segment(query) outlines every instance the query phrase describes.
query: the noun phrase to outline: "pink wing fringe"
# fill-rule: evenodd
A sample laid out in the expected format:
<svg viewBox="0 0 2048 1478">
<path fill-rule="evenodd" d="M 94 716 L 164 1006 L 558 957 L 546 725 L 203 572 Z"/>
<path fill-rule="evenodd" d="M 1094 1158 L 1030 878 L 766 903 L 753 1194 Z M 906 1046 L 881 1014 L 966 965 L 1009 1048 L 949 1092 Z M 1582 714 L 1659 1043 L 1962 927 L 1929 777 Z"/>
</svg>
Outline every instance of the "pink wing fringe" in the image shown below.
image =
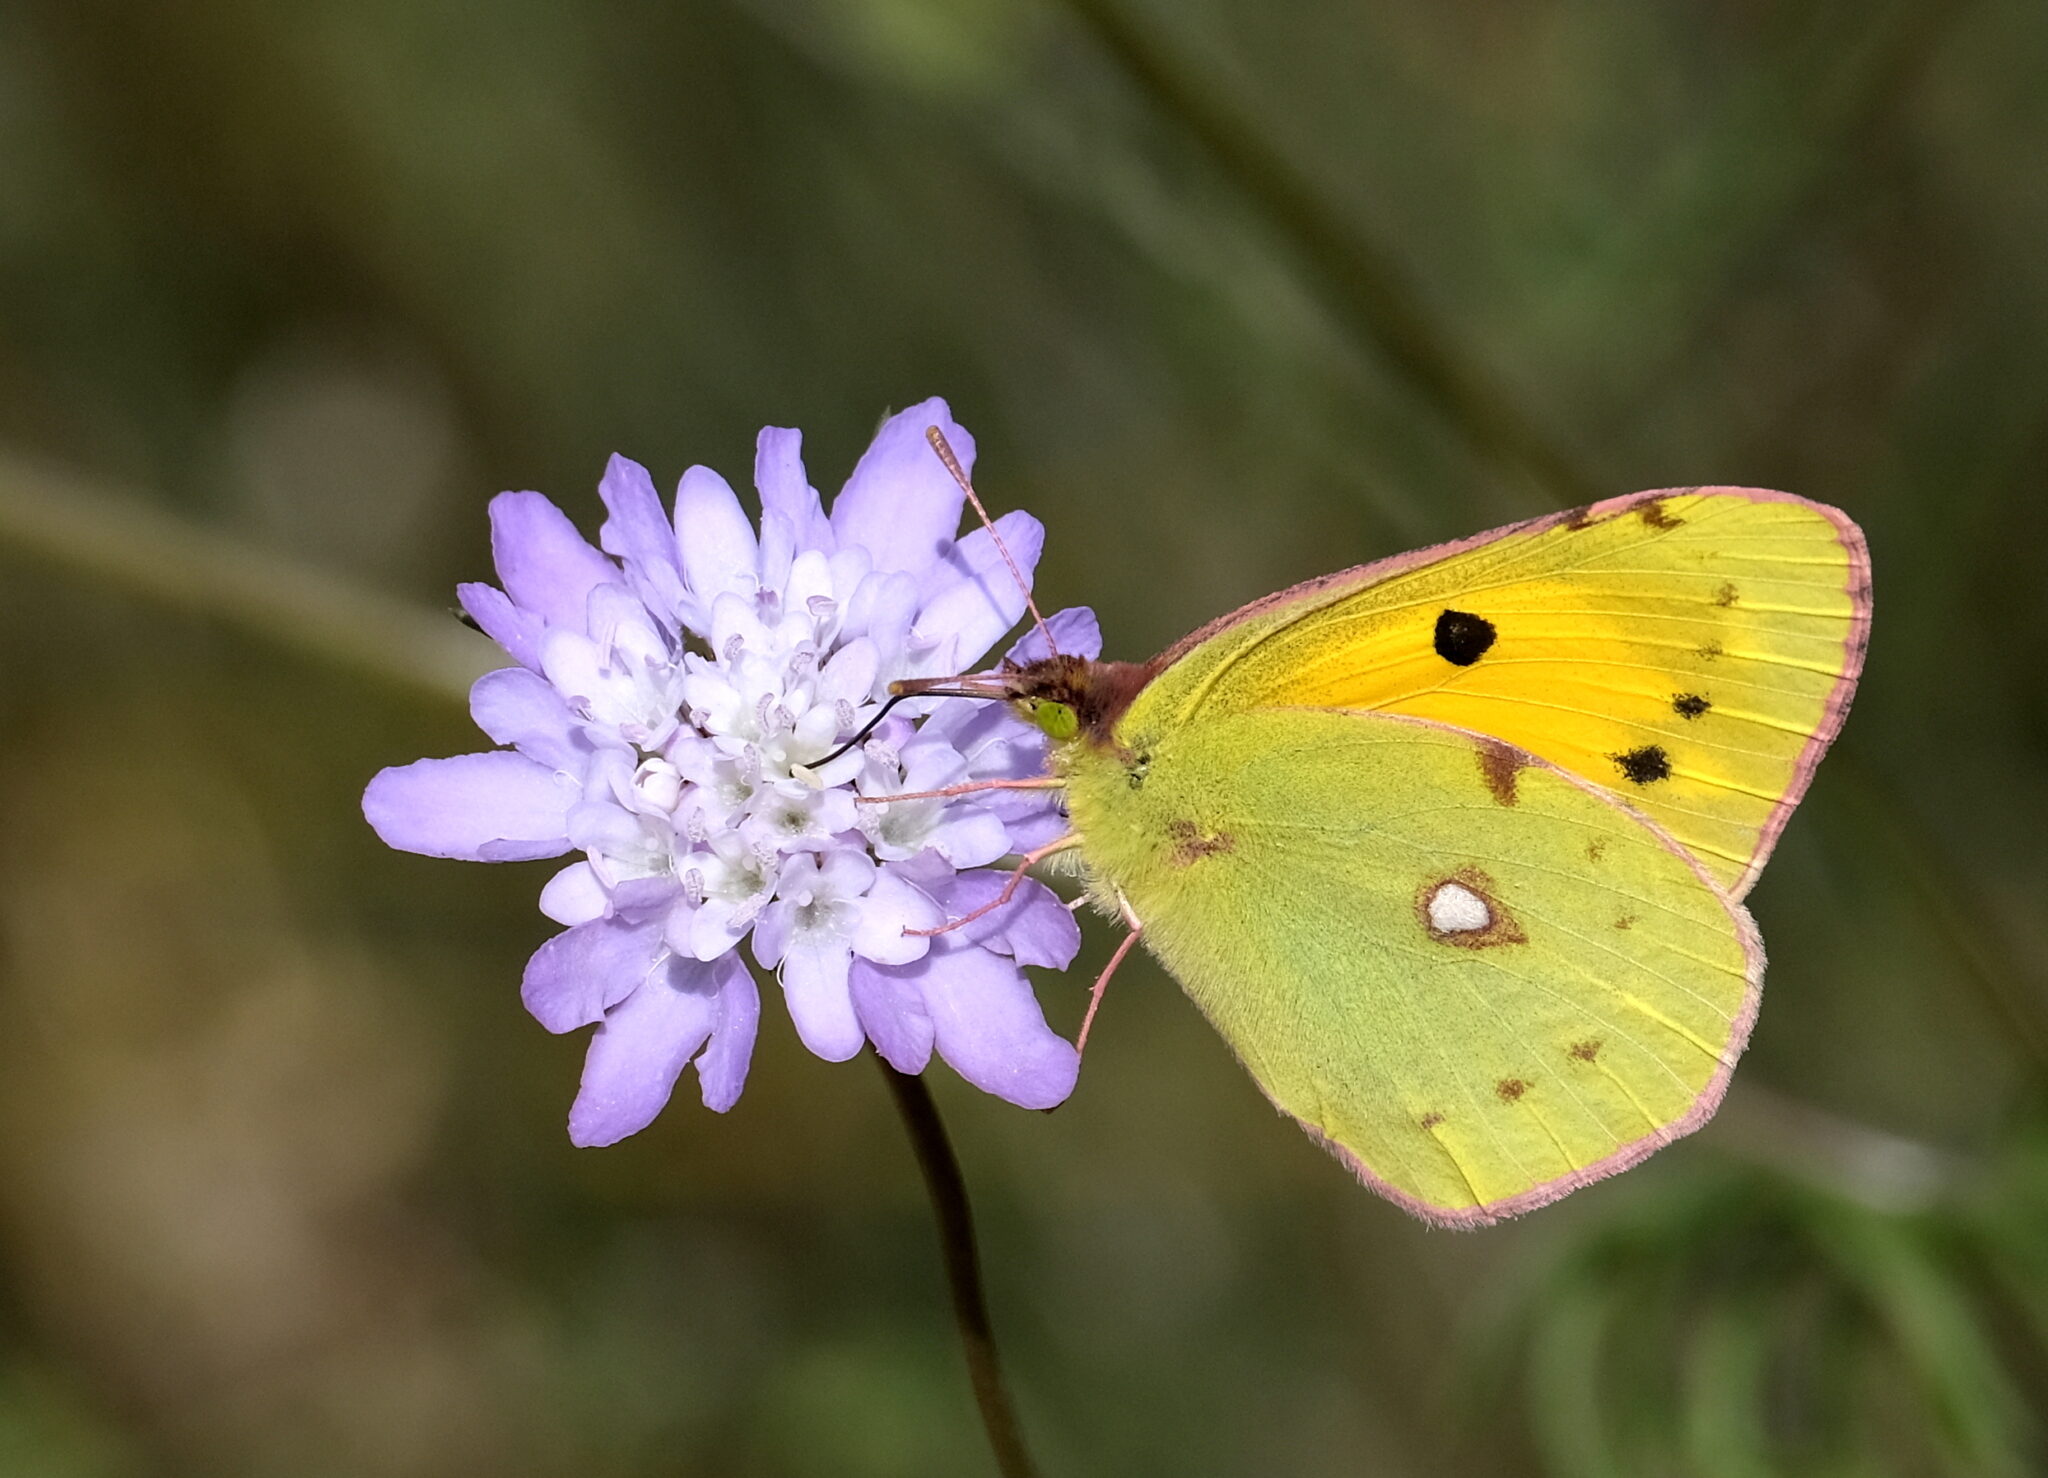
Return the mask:
<svg viewBox="0 0 2048 1478">
<path fill-rule="evenodd" d="M 1754 884 L 1797 804 L 1803 797 L 1821 759 L 1839 733 L 1856 690 L 1867 651 L 1873 604 L 1871 565 L 1867 541 L 1860 527 L 1838 509 L 1789 494 L 1752 489 L 1709 489 L 1704 491 L 1739 493 L 1759 502 L 1780 501 L 1800 504 L 1821 514 L 1833 525 L 1850 561 L 1846 589 L 1852 604 L 1851 629 L 1846 639 L 1844 667 L 1829 695 L 1821 721 L 1803 749 L 1791 781 L 1765 825 L 1747 870 L 1730 891 L 1738 899 L 1745 896 Z"/>
</svg>

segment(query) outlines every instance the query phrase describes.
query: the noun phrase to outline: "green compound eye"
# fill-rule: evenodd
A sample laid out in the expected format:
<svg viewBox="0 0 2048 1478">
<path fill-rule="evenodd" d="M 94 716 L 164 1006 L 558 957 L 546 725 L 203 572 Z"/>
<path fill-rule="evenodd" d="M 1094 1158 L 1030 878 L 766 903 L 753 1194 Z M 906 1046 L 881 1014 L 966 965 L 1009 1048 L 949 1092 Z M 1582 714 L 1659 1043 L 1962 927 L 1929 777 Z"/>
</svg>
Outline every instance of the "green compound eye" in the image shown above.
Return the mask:
<svg viewBox="0 0 2048 1478">
<path fill-rule="evenodd" d="M 1067 704 L 1040 700 L 1032 705 L 1030 720 L 1057 743 L 1070 740 L 1077 735 L 1079 726 L 1075 711 Z"/>
</svg>

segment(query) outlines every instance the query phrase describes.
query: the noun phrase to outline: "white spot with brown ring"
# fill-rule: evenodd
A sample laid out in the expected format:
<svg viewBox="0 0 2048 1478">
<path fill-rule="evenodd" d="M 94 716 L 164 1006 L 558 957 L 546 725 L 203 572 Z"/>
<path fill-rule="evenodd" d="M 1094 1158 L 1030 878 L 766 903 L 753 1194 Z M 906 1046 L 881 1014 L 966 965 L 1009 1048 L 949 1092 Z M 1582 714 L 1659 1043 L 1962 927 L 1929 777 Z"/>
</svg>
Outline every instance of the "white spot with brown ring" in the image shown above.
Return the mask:
<svg viewBox="0 0 2048 1478">
<path fill-rule="evenodd" d="M 1465 933 L 1483 931 L 1493 924 L 1493 913 L 1486 900 L 1458 882 L 1447 880 L 1436 887 L 1428 897 L 1426 905 L 1428 919 L 1432 930 L 1440 934 Z"/>
<path fill-rule="evenodd" d="M 1430 938 L 1439 943 L 1467 949 L 1481 949 L 1528 942 L 1518 920 L 1500 899 L 1500 890 L 1491 878 L 1475 867 L 1466 866 L 1453 873 L 1426 879 L 1413 898 L 1417 919 Z"/>
</svg>

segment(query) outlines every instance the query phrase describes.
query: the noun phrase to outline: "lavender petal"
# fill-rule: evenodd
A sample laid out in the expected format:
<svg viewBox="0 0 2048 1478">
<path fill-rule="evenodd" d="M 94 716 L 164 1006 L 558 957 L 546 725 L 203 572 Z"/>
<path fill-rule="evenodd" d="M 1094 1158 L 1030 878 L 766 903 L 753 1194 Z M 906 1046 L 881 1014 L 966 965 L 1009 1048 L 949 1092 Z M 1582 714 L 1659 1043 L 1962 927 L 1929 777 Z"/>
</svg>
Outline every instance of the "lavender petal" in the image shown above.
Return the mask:
<svg viewBox="0 0 2048 1478">
<path fill-rule="evenodd" d="M 536 671 L 540 668 L 540 647 L 546 632 L 546 623 L 538 614 L 517 607 L 505 593 L 490 585 L 478 582 L 469 582 L 458 585 L 458 601 L 478 627 L 523 666 Z"/>
<path fill-rule="evenodd" d="M 522 983 L 522 999 L 530 1013 L 550 1032 L 561 1033 L 601 1020 L 607 1010 L 640 988 L 654 966 L 661 946 L 659 920 L 628 923 L 618 919 L 604 919 L 573 927 L 545 942 L 528 961 Z"/>
<path fill-rule="evenodd" d="M 609 910 L 609 901 L 603 886 L 590 862 L 586 860 L 572 864 L 556 873 L 542 889 L 539 899 L 539 907 L 544 916 L 568 928 L 604 918 Z"/>
<path fill-rule="evenodd" d="M 1056 1106 L 1071 1093 L 1078 1075 L 1079 1057 L 1073 1046 L 1050 1029 L 1024 975 L 1013 962 L 982 949 L 957 944 L 934 951 L 918 964 L 902 968 L 906 978 L 917 982 L 934 1027 L 936 1048 L 940 1056 L 972 1085 L 1022 1107 L 1042 1109 Z"/>
<path fill-rule="evenodd" d="M 720 593 L 741 588 L 758 574 L 758 547 L 756 537 L 735 493 L 725 479 L 707 467 L 693 466 L 684 473 L 676 495 L 675 528 L 685 579 L 697 600 L 707 606 Z"/>
<path fill-rule="evenodd" d="M 365 816 L 382 841 L 395 848 L 434 857 L 484 861 L 529 860 L 559 855 L 569 849 L 565 816 L 577 799 L 575 786 L 548 768 L 513 752 L 502 751 L 428 760 L 382 770 L 368 785 L 362 802 Z"/>
<path fill-rule="evenodd" d="M 802 1042 L 814 1054 L 828 1061 L 847 1061 L 859 1051 L 866 1038 L 851 1002 L 848 984 L 852 956 L 843 944 L 794 943 L 782 957 L 781 982 L 790 1015 Z"/>
<path fill-rule="evenodd" d="M 857 955 L 881 964 L 902 964 L 921 957 L 929 947 L 931 937 L 911 931 L 935 928 L 944 922 L 938 906 L 927 893 L 884 868 L 858 903 L 859 920 L 851 945 Z"/>
<path fill-rule="evenodd" d="M 490 503 L 493 557 L 505 591 L 514 604 L 537 613 L 550 624 L 581 629 L 588 596 L 593 587 L 619 579 L 619 569 L 586 541 L 565 514 L 543 495 L 533 492 L 503 492 Z"/>
<path fill-rule="evenodd" d="M 834 503 L 830 521 L 841 545 L 861 544 L 873 554 L 876 570 L 922 573 L 950 546 L 960 522 L 965 497 L 926 439 L 927 427 L 939 427 L 965 470 L 972 470 L 975 442 L 952 418 L 944 400 L 932 398 L 896 414 L 883 424 Z"/>
<path fill-rule="evenodd" d="M 470 690 L 470 712 L 478 727 L 498 744 L 513 746 L 529 758 L 558 771 L 574 771 L 589 754 L 589 746 L 580 740 L 578 726 L 561 694 L 544 677 L 523 667 L 499 669 L 482 675 Z"/>
<path fill-rule="evenodd" d="M 801 456 L 801 432 L 795 429 L 768 427 L 759 432 L 754 472 L 755 485 L 765 511 L 786 519 L 801 546 L 832 553 L 831 523 L 824 516 L 819 496 L 809 483 Z"/>
<path fill-rule="evenodd" d="M 760 1010 L 759 992 L 751 973 L 737 956 L 728 956 L 704 966 L 717 974 L 719 1013 L 709 1044 L 697 1063 L 703 1104 L 716 1112 L 725 1113 L 736 1103 L 744 1086 L 757 1033 Z"/>
<path fill-rule="evenodd" d="M 921 1073 L 929 1061 L 934 1041 L 934 1027 L 924 1008 L 921 993 L 914 984 L 902 978 L 896 967 L 882 966 L 857 958 L 852 964 L 849 985 L 856 1013 L 865 1032 L 883 1058 L 900 1073 Z"/>
<path fill-rule="evenodd" d="M 1071 833 L 1074 829 L 1071 820 L 1051 802 L 1047 800 L 1036 810 L 1023 810 L 1006 818 L 1012 849 L 1021 853 L 1036 850 Z"/>
<path fill-rule="evenodd" d="M 971 666 L 1025 613 L 1028 590 L 1017 582 L 988 528 L 976 528 L 946 552 L 938 571 L 926 574 L 927 597 L 912 627 L 912 639 L 934 642 L 949 634 L 956 638 L 956 654 L 961 666 Z M 1013 511 L 995 520 L 995 527 L 1024 580 L 1029 581 L 1044 545 L 1044 526 L 1028 513 Z"/>
<path fill-rule="evenodd" d="M 799 549 L 799 537 L 791 520 L 785 514 L 769 512 L 763 514 L 761 521 L 759 580 L 762 590 L 780 592 L 788 585 L 791 568 Z"/>
<path fill-rule="evenodd" d="M 622 560 L 636 593 L 658 612 L 676 610 L 684 591 L 676 536 L 646 468 L 615 453 L 598 488 L 609 515 L 599 530 L 601 548 Z"/>
<path fill-rule="evenodd" d="M 1061 654 L 1094 659 L 1099 657 L 1102 643 L 1099 624 L 1092 610 L 1085 607 L 1065 608 L 1047 618 L 1046 623 Z M 1052 655 L 1044 632 L 1033 626 L 1007 653 L 1008 660 L 1025 665 Z"/>
<path fill-rule="evenodd" d="M 976 805 L 956 804 L 948 807 L 942 820 L 931 832 L 928 841 L 955 868 L 976 868 L 996 860 L 1013 849 L 1014 842 L 1009 830 L 995 814 Z"/>
<path fill-rule="evenodd" d="M 719 980 L 713 967 L 672 958 L 604 1018 L 590 1042 L 579 1091 L 569 1118 L 570 1138 L 576 1145 L 590 1147 L 610 1145 L 648 1126 L 669 1101 L 680 1072 L 705 1044 L 719 1021 Z"/>
<path fill-rule="evenodd" d="M 956 931 L 962 941 L 1014 956 L 1020 964 L 1065 969 L 1078 951 L 1081 937 L 1078 921 L 1057 894 L 1034 878 L 1022 878 L 1009 900 Z M 950 916 L 963 917 L 994 902 L 1008 884 L 1010 873 L 993 869 L 960 872 L 940 897 Z"/>
</svg>

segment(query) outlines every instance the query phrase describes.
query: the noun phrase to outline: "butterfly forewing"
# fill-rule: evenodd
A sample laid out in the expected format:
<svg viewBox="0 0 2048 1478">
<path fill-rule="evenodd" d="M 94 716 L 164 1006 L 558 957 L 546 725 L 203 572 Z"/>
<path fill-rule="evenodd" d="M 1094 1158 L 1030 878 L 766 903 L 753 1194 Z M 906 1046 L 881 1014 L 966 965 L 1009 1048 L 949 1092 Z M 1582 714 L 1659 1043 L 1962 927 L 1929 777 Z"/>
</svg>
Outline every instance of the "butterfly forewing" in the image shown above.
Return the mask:
<svg viewBox="0 0 2048 1478">
<path fill-rule="evenodd" d="M 1125 735 L 1178 729 L 1199 719 L 1282 705 L 1359 709 L 1428 718 L 1496 737 L 1616 793 L 1659 823 L 1737 896 L 1746 891 L 1844 714 L 1861 664 L 1869 616 L 1869 561 L 1859 530 L 1838 511 L 1784 495 L 1741 488 L 1635 495 L 1307 583 L 1223 619 L 1176 647 L 1118 728 Z"/>
</svg>

